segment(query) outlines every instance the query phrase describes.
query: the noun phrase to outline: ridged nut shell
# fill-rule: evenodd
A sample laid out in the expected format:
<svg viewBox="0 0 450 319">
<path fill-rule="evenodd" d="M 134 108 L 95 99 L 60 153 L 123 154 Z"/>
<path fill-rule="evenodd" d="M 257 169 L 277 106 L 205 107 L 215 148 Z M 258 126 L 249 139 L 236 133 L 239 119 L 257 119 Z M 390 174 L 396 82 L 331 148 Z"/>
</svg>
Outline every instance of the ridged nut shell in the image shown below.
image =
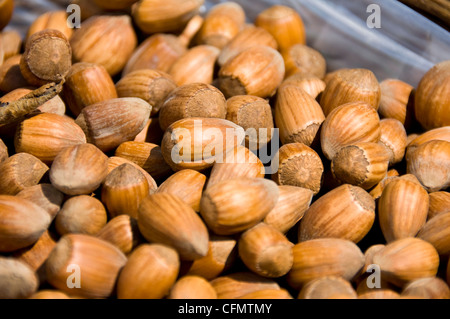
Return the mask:
<svg viewBox="0 0 450 319">
<path fill-rule="evenodd" d="M 55 29 L 63 33 L 68 40 L 73 33 L 73 29 L 69 27 L 68 22 L 68 16 L 65 10 L 59 10 L 55 11 L 46 12 L 36 18 L 33 22 L 29 27 L 26 35 L 26 39 L 29 39 L 32 35 L 45 29 Z"/>
<path fill-rule="evenodd" d="M 168 299 L 217 299 L 217 294 L 212 285 L 205 279 L 201 277 L 197 276 L 184 276 L 177 280 L 177 281 L 172 287 L 168 296 Z"/>
<path fill-rule="evenodd" d="M 280 87 L 284 85 L 292 85 L 296 86 L 300 88 L 310 95 L 311 97 L 316 98 L 323 92 L 326 86 L 325 82 L 319 78 L 314 76 L 309 75 L 305 74 L 297 73 L 285 78 Z"/>
<path fill-rule="evenodd" d="M 406 158 L 408 158 L 411 153 L 418 147 L 421 145 L 426 143 L 432 140 L 440 140 L 450 142 L 450 126 L 446 126 L 442 127 L 429 130 L 421 134 L 418 134 L 415 138 L 411 139 L 407 146 Z"/>
<path fill-rule="evenodd" d="M 450 255 L 450 212 L 446 212 L 438 215 L 433 218 L 426 223 L 422 228 L 417 235 L 417 237 L 426 241 L 432 244 L 438 252 L 442 256 Z"/>
<path fill-rule="evenodd" d="M 442 213 L 450 212 L 450 194 L 449 192 L 440 191 L 440 192 L 429 193 L 429 203 L 428 220 Z"/>
<path fill-rule="evenodd" d="M 121 157 L 115 156 L 113 156 L 108 159 L 108 174 L 114 169 L 119 166 L 126 163 L 131 165 L 138 169 L 145 177 L 149 185 L 149 194 L 153 193 L 157 188 L 157 184 L 150 174 L 148 173 L 142 168 L 138 165 L 131 161 Z"/>
<path fill-rule="evenodd" d="M 414 88 L 409 84 L 400 80 L 396 79 L 387 79 L 380 82 L 381 95 L 380 102 L 378 111 L 381 117 L 386 118 L 391 118 L 400 121 L 403 125 L 407 126 L 411 123 L 412 114 L 408 108 L 408 104 L 410 99 L 411 94 Z"/>
<path fill-rule="evenodd" d="M 395 119 L 381 119 L 380 124 L 381 133 L 379 143 L 385 146 L 390 154 L 389 161 L 389 165 L 391 166 L 398 163 L 402 161 L 403 157 L 404 157 L 407 144 L 407 134 L 405 128 L 401 122 Z"/>
<path fill-rule="evenodd" d="M 116 246 L 125 254 L 129 253 L 139 244 L 141 240 L 139 231 L 137 223 L 137 220 L 128 215 L 120 215 L 109 220 L 107 224 L 98 232 L 96 236 L 101 239 L 107 241 Z"/>
</svg>

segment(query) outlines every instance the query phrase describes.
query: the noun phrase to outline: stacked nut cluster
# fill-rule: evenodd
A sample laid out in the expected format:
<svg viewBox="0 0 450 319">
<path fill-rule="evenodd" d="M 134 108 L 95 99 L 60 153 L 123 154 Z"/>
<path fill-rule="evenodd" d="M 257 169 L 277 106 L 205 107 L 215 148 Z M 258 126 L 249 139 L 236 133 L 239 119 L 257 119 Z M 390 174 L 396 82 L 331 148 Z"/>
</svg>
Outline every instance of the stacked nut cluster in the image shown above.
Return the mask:
<svg viewBox="0 0 450 319">
<path fill-rule="evenodd" d="M 300 14 L 287 6 L 276 5 L 261 11 L 251 23 L 239 3 L 223 2 L 202 13 L 203 0 L 77 0 L 81 10 L 81 28 L 68 28 L 66 11 L 46 13 L 36 19 L 24 40 L 13 30 L 0 33 L 0 196 L 0 298 L 204 298 L 315 299 L 450 298 L 450 101 L 450 61 L 441 62 L 428 71 L 416 88 L 398 79 L 386 79 L 380 83 L 371 70 L 346 68 L 328 72 L 323 55 L 307 45 L 305 30 Z M 258 150 L 280 143 L 271 164 L 278 169 L 268 173 Z M 13 7 L 13 0 L 0 0 L 0 30 L 8 23 Z M 50 83 L 64 83 L 61 93 L 41 104 L 49 93 Z M 251 136 L 241 133 L 251 129 L 259 133 Z"/>
</svg>

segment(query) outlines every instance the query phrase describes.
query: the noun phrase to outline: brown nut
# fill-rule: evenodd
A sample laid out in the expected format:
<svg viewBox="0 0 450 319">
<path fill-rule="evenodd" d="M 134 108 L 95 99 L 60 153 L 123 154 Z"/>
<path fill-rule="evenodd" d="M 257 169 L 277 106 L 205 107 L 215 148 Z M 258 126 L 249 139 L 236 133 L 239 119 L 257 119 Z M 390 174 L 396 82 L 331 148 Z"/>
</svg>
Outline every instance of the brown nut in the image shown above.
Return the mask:
<svg viewBox="0 0 450 319">
<path fill-rule="evenodd" d="M 60 209 L 64 199 L 64 194 L 58 190 L 50 184 L 45 183 L 27 187 L 21 191 L 15 196 L 29 200 L 46 210 L 52 219 L 56 216 Z"/>
<path fill-rule="evenodd" d="M 284 79 L 280 87 L 284 85 L 293 85 L 299 87 L 315 99 L 319 96 L 319 94 L 323 92 L 326 86 L 325 82 L 319 78 L 311 75 L 296 73 Z"/>
<path fill-rule="evenodd" d="M 128 215 L 120 215 L 109 220 L 105 226 L 97 233 L 96 237 L 102 239 L 111 243 L 116 246 L 125 254 L 129 253 L 142 241 L 137 224 L 137 220 L 132 218 Z"/>
<path fill-rule="evenodd" d="M 161 143 L 164 133 L 160 127 L 159 120 L 157 117 L 155 118 L 150 118 L 141 132 L 135 137 L 134 141 L 139 142 L 145 142 L 154 144 L 161 145 Z"/>
<path fill-rule="evenodd" d="M 25 86 L 29 85 L 27 81 L 23 76 L 20 70 L 20 63 L 22 55 L 18 54 L 11 57 L 4 61 L 4 63 L 0 65 L 0 91 L 5 92 L 10 92 L 18 88 L 27 87 Z"/>
<path fill-rule="evenodd" d="M 437 140 L 450 142 L 450 126 L 447 126 L 438 128 L 429 130 L 421 134 L 415 134 L 417 135 L 409 134 L 409 141 L 407 145 L 406 158 L 410 157 L 414 150 L 421 145 L 433 140 Z"/>
<path fill-rule="evenodd" d="M 438 192 L 430 193 L 429 196 L 429 203 L 428 220 L 438 215 L 443 213 L 450 212 L 450 192 L 440 191 Z"/>
<path fill-rule="evenodd" d="M 129 9 L 134 3 L 138 1 L 139 0 L 94 0 L 93 2 L 100 8 L 107 10 L 115 11 L 116 10 L 122 10 Z"/>
<path fill-rule="evenodd" d="M 398 163 L 402 161 L 403 157 L 404 157 L 407 144 L 407 136 L 406 131 L 402 123 L 395 119 L 391 119 L 382 119 L 380 122 L 380 126 L 381 132 L 380 139 L 378 143 L 384 145 L 387 149 L 390 155 L 389 158 L 389 165 L 391 166 Z"/>
<path fill-rule="evenodd" d="M 285 64 L 285 68 L 286 72 L 285 77 L 288 77 L 294 74 L 310 75 L 315 76 L 320 79 L 324 78 L 326 71 L 326 61 L 320 52 L 306 45 L 300 44 L 295 44 L 286 49 L 281 51 Z"/>
<path fill-rule="evenodd" d="M 121 157 L 115 156 L 113 156 L 108 159 L 108 174 L 114 169 L 119 166 L 125 163 L 129 164 L 133 166 L 139 170 L 145 177 L 148 183 L 149 187 L 149 194 L 153 193 L 157 188 L 157 185 L 155 181 L 149 173 L 148 173 L 142 168 L 138 165 L 131 161 Z"/>
<path fill-rule="evenodd" d="M 27 298 L 37 291 L 39 284 L 38 278 L 35 272 L 26 264 L 14 258 L 0 256 L 0 299 L 22 299 Z"/>
<path fill-rule="evenodd" d="M 7 30 L 0 33 L 0 41 L 2 44 L 2 46 L 4 54 L 4 61 L 5 61 L 11 57 L 20 54 L 22 45 L 22 38 L 20 34 L 20 33 L 15 30 Z"/>
<path fill-rule="evenodd" d="M 0 3 L 0 13 L 1 11 L 0 18 L 0 31 L 8 24 L 12 16 L 14 9 L 14 0 L 2 0 Z"/>
<path fill-rule="evenodd" d="M 417 237 L 426 241 L 432 244 L 438 252 L 442 256 L 450 255 L 450 212 L 445 212 L 447 213 L 442 213 L 436 216 L 427 222 L 421 229 L 418 233 Z"/>
<path fill-rule="evenodd" d="M 356 299 L 357 295 L 354 289 L 349 281 L 337 276 L 325 276 L 310 281 L 305 284 L 302 288 L 298 296 L 298 299 Z"/>
<path fill-rule="evenodd" d="M 414 116 L 409 108 L 409 103 L 411 99 L 412 92 L 414 88 L 409 84 L 397 79 L 386 79 L 380 83 L 381 94 L 380 103 L 378 111 L 381 117 L 395 119 L 401 122 L 405 127 L 409 127 Z"/>
<path fill-rule="evenodd" d="M 412 281 L 405 286 L 401 294 L 403 296 L 423 297 L 427 299 L 450 299 L 450 291 L 449 287 L 443 279 L 436 277 L 431 277 L 429 278 L 425 278 Z"/>
<path fill-rule="evenodd" d="M 211 284 L 205 279 L 201 277 L 188 275 L 189 276 L 184 276 L 177 280 L 170 290 L 168 297 L 168 299 L 217 299 L 217 294 L 215 290 Z"/>
<path fill-rule="evenodd" d="M 66 293 L 56 290 L 48 289 L 44 289 L 38 291 L 28 298 L 29 299 L 71 299 Z"/>
<path fill-rule="evenodd" d="M 48 29 L 54 29 L 62 32 L 67 39 L 70 39 L 73 33 L 73 29 L 69 27 L 67 14 L 65 10 L 54 11 L 46 12 L 41 15 L 35 19 L 28 29 L 27 36 L 26 34 L 26 39 L 28 39 L 34 34 L 43 30 Z"/>
</svg>

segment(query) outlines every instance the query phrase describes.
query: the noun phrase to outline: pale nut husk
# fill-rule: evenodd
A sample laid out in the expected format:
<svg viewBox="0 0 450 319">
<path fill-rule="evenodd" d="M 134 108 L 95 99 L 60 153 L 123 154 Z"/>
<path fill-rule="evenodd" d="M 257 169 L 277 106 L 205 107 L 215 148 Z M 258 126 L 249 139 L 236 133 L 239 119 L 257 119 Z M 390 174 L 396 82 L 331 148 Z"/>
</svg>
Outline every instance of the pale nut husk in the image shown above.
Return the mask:
<svg viewBox="0 0 450 319">
<path fill-rule="evenodd" d="M 233 2 L 225 2 L 223 3 L 219 3 L 213 6 L 207 13 L 203 24 L 197 35 L 197 41 L 202 44 L 212 45 L 222 50 L 244 27 L 246 17 L 244 9 L 237 3 Z"/>
<path fill-rule="evenodd" d="M 426 223 L 421 229 L 417 235 L 417 237 L 426 241 L 432 244 L 438 252 L 441 255 L 445 256 L 450 255 L 450 212 L 446 212 L 438 215 L 433 218 Z"/>
<path fill-rule="evenodd" d="M 287 233 L 297 222 L 301 220 L 307 210 L 310 206 L 313 196 L 313 192 L 310 190 L 305 188 L 287 185 L 278 186 L 279 190 L 279 195 L 278 200 L 275 206 L 266 216 L 263 220 L 264 224 L 270 225 L 282 233 Z"/>
<path fill-rule="evenodd" d="M 427 218 L 429 202 L 428 194 L 424 188 L 418 184 L 414 182 L 400 178 L 397 178 L 389 183 L 384 189 L 378 203 L 378 214 L 380 226 L 383 234 L 387 242 L 392 242 L 396 240 L 408 237 L 414 237 L 425 223 Z"/>
<path fill-rule="evenodd" d="M 271 279 L 260 276 L 250 272 L 239 272 L 215 278 L 210 282 L 216 291 L 218 299 L 236 299 L 248 294 L 258 292 L 256 291 L 271 290 L 277 290 L 281 289 L 278 283 Z"/>
<path fill-rule="evenodd" d="M 318 193 L 321 187 L 324 169 L 322 161 L 317 153 L 311 148 L 301 143 L 292 143 L 283 145 L 278 151 L 279 166 L 278 171 L 273 176 L 274 180 L 280 185 L 288 185 L 306 188 L 313 191 L 314 195 Z"/>
<path fill-rule="evenodd" d="M 274 126 L 272 112 L 269 102 L 266 100 L 256 96 L 246 95 L 239 95 L 231 97 L 227 101 L 227 108 L 226 119 L 231 121 L 240 126 L 246 131 L 246 135 L 245 140 L 246 146 L 252 150 L 256 150 L 267 145 L 272 138 Z"/>
<path fill-rule="evenodd" d="M 140 29 L 145 33 L 172 32 L 176 32 L 181 30 L 195 14 L 197 14 L 200 8 L 203 4 L 205 0 L 142 0 L 132 7 L 132 15 L 135 22 Z"/>
<path fill-rule="evenodd" d="M 310 281 L 303 286 L 298 296 L 298 299 L 356 299 L 357 295 L 354 289 L 349 281 L 337 276 L 325 276 Z"/>
<path fill-rule="evenodd" d="M 435 276 L 437 272 L 439 264 L 439 255 L 433 246 L 429 243 L 417 238 L 409 237 L 407 238 L 399 239 L 387 244 L 385 248 L 375 253 L 373 257 L 373 263 L 380 267 L 382 277 L 389 282 L 398 286 L 402 287 L 408 282 L 413 280 Z"/>
<path fill-rule="evenodd" d="M 219 88 L 227 98 L 237 95 L 253 95 L 265 98 L 273 96 L 284 77 L 285 71 L 283 59 L 280 53 L 271 47 L 265 46 L 253 46 L 242 51 L 230 59 L 223 65 L 219 71 Z"/>
<path fill-rule="evenodd" d="M 143 174 L 147 181 L 149 186 L 149 194 L 151 194 L 158 188 L 157 184 L 150 174 L 148 173 L 142 168 L 140 166 L 129 160 L 121 157 L 115 156 L 113 156 L 108 159 L 108 174 L 114 169 L 119 166 L 126 163 L 131 165 L 138 169 L 138 170 Z"/>
<path fill-rule="evenodd" d="M 86 143 L 86 136 L 83 131 L 73 119 L 62 115 L 47 113 L 42 113 L 21 122 L 17 129 L 14 142 L 16 153 L 25 152 L 35 156 L 45 163 L 50 164 L 54 159 L 63 149 L 67 147 Z"/>
<path fill-rule="evenodd" d="M 35 272 L 26 264 L 14 258 L 8 257 L 0 256 L 0 299 L 24 299 L 29 297 L 35 293 L 39 286 L 39 281 Z"/>
<path fill-rule="evenodd" d="M 273 227 L 264 223 L 260 223 L 255 226 L 245 231 L 240 237 L 238 244 L 238 250 L 240 258 L 248 268 L 259 275 L 264 277 L 275 278 L 283 276 L 291 269 L 293 262 L 292 248 L 294 244 L 289 241 L 282 233 Z"/>
<path fill-rule="evenodd" d="M 450 102 L 448 98 L 450 91 L 450 59 L 439 63 L 432 67 L 422 78 L 417 88 L 415 95 L 415 116 L 418 122 L 427 130 L 450 125 Z"/>
<path fill-rule="evenodd" d="M 329 80 L 320 100 L 320 104 L 322 107 L 325 115 L 327 116 L 336 108 L 343 104 L 359 101 L 361 103 L 366 103 L 376 111 L 378 110 L 381 94 L 380 86 L 376 77 L 373 72 L 367 69 L 343 69 L 336 72 L 333 77 Z"/>
<path fill-rule="evenodd" d="M 199 276 L 194 276 L 188 275 L 180 278 L 176 282 L 172 287 L 168 296 L 168 299 L 217 299 L 217 294 L 210 282 L 203 278 Z"/>
<path fill-rule="evenodd" d="M 239 145 L 225 154 L 224 160 L 213 164 L 207 183 L 207 188 L 208 188 L 222 181 L 227 180 L 244 177 L 249 178 L 263 178 L 265 175 L 265 166 L 256 155 L 243 145 Z"/>
<path fill-rule="evenodd" d="M 76 233 L 90 235 L 95 235 L 107 224 L 107 213 L 103 204 L 96 198 L 86 195 L 80 195 L 69 198 L 63 205 L 55 220 L 55 226 L 58 233 L 62 236 L 71 233 Z"/>
<path fill-rule="evenodd" d="M 142 99 L 130 97 L 131 98 L 123 98 L 111 99 L 90 105 L 82 110 L 76 121 L 85 132 L 87 137 L 87 141 L 95 145 L 101 150 L 105 152 L 112 150 L 124 142 L 133 140 L 136 136 L 144 127 L 147 122 L 151 112 L 151 106 Z"/>
<path fill-rule="evenodd" d="M 309 146 L 314 142 L 319 131 L 320 126 L 325 119 L 323 112 L 320 106 L 312 96 L 298 86 L 293 85 L 283 84 L 279 89 L 277 95 L 275 109 L 275 122 L 280 131 L 280 139 L 283 144 L 294 143 L 302 143 Z"/>
<path fill-rule="evenodd" d="M 74 29 L 69 27 L 68 23 L 68 18 L 67 14 L 65 10 L 59 10 L 53 11 L 43 13 L 43 14 L 36 18 L 33 22 L 29 27 L 27 32 L 25 42 L 34 34 L 43 30 L 48 29 L 55 29 L 63 33 L 66 38 L 69 39 L 71 38 Z"/>
<path fill-rule="evenodd" d="M 83 108 L 90 105 L 107 100 L 117 98 L 118 96 L 112 79 L 105 67 L 99 64 L 83 62 L 73 64 L 65 79 L 64 87 L 62 95 L 69 108 L 75 117 L 78 116 Z"/>
<path fill-rule="evenodd" d="M 137 224 L 137 220 L 128 215 L 120 215 L 109 220 L 107 224 L 95 235 L 99 238 L 109 242 L 118 247 L 124 254 L 128 254 L 142 241 Z"/>
<path fill-rule="evenodd" d="M 318 238 L 339 238 L 349 240 L 357 243 L 363 239 L 371 229 L 375 219 L 375 201 L 367 192 L 360 187 L 344 184 L 325 194 L 315 201 L 305 213 L 300 223 L 299 230 L 299 241 L 305 241 Z"/>
<path fill-rule="evenodd" d="M 292 295 L 285 289 L 281 288 L 279 289 L 267 289 L 255 291 L 241 296 L 236 299 L 293 299 Z"/>
<path fill-rule="evenodd" d="M 110 75 L 116 75 L 123 69 L 133 53 L 137 45 L 137 38 L 133 28 L 131 18 L 127 15 L 120 15 L 116 16 L 108 15 L 101 15 L 91 17 L 83 22 L 81 28 L 77 29 L 71 37 L 70 42 L 73 52 L 73 59 L 77 62 L 84 62 L 95 63 L 104 66 Z"/>
<path fill-rule="evenodd" d="M 378 111 L 381 117 L 395 119 L 401 122 L 406 127 L 410 126 L 413 116 L 411 110 L 409 110 L 409 103 L 414 99 L 411 99 L 413 88 L 410 84 L 397 79 L 386 79 L 380 82 L 381 95 L 379 107 Z"/>
<path fill-rule="evenodd" d="M 215 162 L 223 162 L 226 154 L 242 143 L 245 137 L 245 133 L 243 128 L 228 120 L 215 118 L 187 118 L 178 121 L 169 126 L 165 133 L 161 144 L 162 154 L 168 165 L 175 171 L 183 169 L 192 169 L 201 171 L 213 166 Z"/>
<path fill-rule="evenodd" d="M 48 171 L 49 169 L 47 165 L 33 155 L 22 152 L 18 152 L 8 158 L 0 164 L 0 172 L 1 176 L 0 183 L 0 194 L 11 195 L 15 195 L 26 188 L 37 185 Z"/>
<path fill-rule="evenodd" d="M 88 143 L 69 147 L 62 150 L 55 158 L 52 164 L 49 175 L 52 185 L 57 189 L 67 195 L 79 195 L 92 193 L 98 188 L 108 174 L 107 165 L 108 157 L 94 145 Z"/>
<path fill-rule="evenodd" d="M 218 57 L 217 62 L 219 66 L 223 66 L 228 61 L 239 54 L 241 52 L 249 48 L 256 46 L 266 46 L 277 50 L 277 45 L 276 41 L 271 34 L 262 28 L 257 27 L 253 26 L 248 26 L 243 29 L 222 49 Z"/>
<path fill-rule="evenodd" d="M 316 76 L 320 79 L 324 78 L 326 71 L 326 61 L 320 52 L 306 45 L 300 44 L 296 44 L 282 51 L 281 51 L 285 64 L 285 68 L 286 72 L 285 77 L 288 77 L 294 74 L 299 74 Z"/>
<path fill-rule="evenodd" d="M 218 48 L 210 45 L 199 45 L 190 49 L 180 57 L 178 59 L 170 68 L 169 73 L 172 77 L 177 85 L 183 85 L 193 83 L 200 83 L 211 84 L 213 80 L 215 64 L 220 51 Z"/>
<path fill-rule="evenodd" d="M 255 25 L 267 30 L 276 40 L 280 51 L 286 50 L 293 45 L 298 44 L 306 44 L 306 37 L 304 24 L 300 15 L 292 8 L 282 5 L 274 5 L 260 12 L 255 19 Z"/>
<path fill-rule="evenodd" d="M 105 298 L 110 297 L 113 293 L 119 273 L 122 268 L 127 262 L 127 257 L 116 247 L 108 242 L 89 235 L 79 234 L 68 234 L 60 238 L 46 262 L 46 273 L 48 282 L 55 288 L 69 294 L 78 295 L 82 297 L 93 298 Z M 77 283 L 77 276 L 69 277 L 78 273 L 82 281 Z M 68 286 L 80 284 L 80 287 L 75 289 Z"/>
<path fill-rule="evenodd" d="M 358 246 L 354 243 L 348 240 L 333 238 L 322 238 L 305 241 L 297 244 L 293 247 L 294 260 L 293 267 L 286 277 L 290 286 L 296 289 L 300 288 L 309 281 L 315 279 L 325 276 L 338 276 L 350 281 L 356 276 L 364 265 L 365 259 L 363 254 Z"/>
<path fill-rule="evenodd" d="M 329 160 L 332 160 L 336 153 L 344 146 L 354 144 L 360 142 L 378 142 L 381 136 L 380 121 L 378 114 L 375 109 L 371 107 L 367 104 L 362 102 L 354 102 L 341 105 L 332 111 L 326 118 L 322 125 L 320 138 L 322 151 Z"/>
<path fill-rule="evenodd" d="M 138 97 L 148 102 L 152 107 L 151 115 L 156 115 L 159 111 L 169 93 L 174 90 L 177 86 L 172 77 L 168 74 L 161 71 L 149 69 L 141 69 L 129 73 L 124 76 L 117 82 L 116 87 L 117 93 L 119 97 Z"/>
<path fill-rule="evenodd" d="M 412 281 L 405 286 L 401 294 L 402 296 L 415 297 L 422 297 L 428 299 L 450 299 L 450 291 L 449 287 L 446 282 L 442 279 L 437 277 L 431 277 L 429 278 L 425 278 Z"/>
<path fill-rule="evenodd" d="M 273 181 L 261 178 L 240 178 L 238 179 L 226 180 L 207 188 L 203 193 L 200 205 L 200 213 L 211 231 L 219 235 L 229 235 L 241 232 L 259 223 L 275 206 L 278 199 L 279 190 L 277 186 Z"/>
<path fill-rule="evenodd" d="M 402 123 L 395 119 L 383 119 L 380 121 L 380 125 L 381 133 L 379 143 L 385 146 L 390 154 L 389 159 L 389 165 L 391 166 L 400 162 L 401 162 L 405 154 L 407 143 L 407 136 L 406 131 Z"/>
<path fill-rule="evenodd" d="M 427 191 L 432 192 L 444 190 L 450 186 L 450 142 L 439 140 L 432 140 L 416 148 L 413 152 L 409 153 L 406 159 L 407 161 L 407 173 L 415 175 Z"/>
<path fill-rule="evenodd" d="M 165 178 L 173 173 L 170 167 L 165 161 L 162 155 L 162 151 L 160 146 L 152 143 L 131 141 L 127 141 L 120 144 L 115 151 L 115 156 L 124 158 L 138 165 L 155 179 L 158 180 Z"/>
<path fill-rule="evenodd" d="M 299 87 L 315 99 L 319 96 L 319 94 L 323 92 L 326 86 L 325 82 L 321 79 L 317 77 L 307 74 L 297 73 L 292 75 L 285 78 L 281 84 L 280 87 L 284 85 L 293 85 Z"/>
<path fill-rule="evenodd" d="M 160 299 L 167 295 L 175 282 L 179 273 L 180 261 L 178 254 L 173 248 L 158 244 L 142 244 L 135 249 L 131 254 L 126 264 L 123 268 L 119 276 L 117 284 L 117 297 L 120 299 Z"/>
<path fill-rule="evenodd" d="M 450 212 L 450 192 L 440 191 L 438 192 L 430 193 L 429 196 L 429 203 L 428 220 L 438 215 L 443 213 Z"/>
<path fill-rule="evenodd" d="M 158 188 L 155 193 L 166 193 L 174 195 L 178 197 L 191 207 L 198 212 L 200 209 L 200 202 L 203 190 L 206 181 L 206 177 L 205 175 L 194 170 L 185 169 L 175 173 L 165 180 Z"/>
<path fill-rule="evenodd" d="M 201 118 L 216 118 L 225 119 L 227 112 L 227 107 L 225 97 L 218 89 L 211 85 L 203 83 L 192 83 L 180 86 L 172 91 L 166 98 L 159 112 L 159 122 L 162 130 L 166 131 L 169 126 L 179 120 L 187 118 L 192 118 L 196 117 Z"/>
<path fill-rule="evenodd" d="M 139 207 L 142 201 L 149 193 L 149 185 L 144 175 L 136 168 L 130 164 L 125 163 L 112 170 L 105 178 L 102 184 L 101 199 L 107 209 L 109 214 L 112 218 L 123 214 L 127 214 L 134 218 L 137 218 Z"/>
<path fill-rule="evenodd" d="M 165 193 L 157 193 L 146 197 L 141 203 L 138 213 L 138 225 L 141 233 L 149 242 L 159 243 L 173 247 L 177 250 L 182 260 L 194 260 L 206 256 L 208 249 L 209 234 L 206 226 L 196 212 L 179 198 L 177 196 Z"/>
<path fill-rule="evenodd" d="M 331 163 L 331 170 L 334 175 L 339 181 L 357 186 L 367 190 L 370 189 L 382 180 L 387 174 L 389 162 L 389 152 L 384 145 L 368 142 L 361 142 L 342 147 L 334 156 Z"/>
</svg>

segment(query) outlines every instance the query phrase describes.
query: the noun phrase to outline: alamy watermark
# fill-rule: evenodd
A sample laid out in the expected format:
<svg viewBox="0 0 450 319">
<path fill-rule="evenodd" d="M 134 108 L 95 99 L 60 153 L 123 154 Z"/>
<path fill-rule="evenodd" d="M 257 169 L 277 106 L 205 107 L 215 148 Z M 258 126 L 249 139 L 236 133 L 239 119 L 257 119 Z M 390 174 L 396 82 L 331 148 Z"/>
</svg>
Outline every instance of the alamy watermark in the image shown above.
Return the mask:
<svg viewBox="0 0 450 319">
<path fill-rule="evenodd" d="M 65 11 L 69 14 L 67 18 L 67 26 L 70 28 L 80 28 L 81 26 L 81 9 L 79 5 L 74 4 L 70 4 Z"/>
<path fill-rule="evenodd" d="M 367 27 L 371 29 L 377 28 L 377 29 L 381 28 L 381 8 L 379 5 L 375 4 L 371 4 L 367 7 L 366 11 L 367 13 L 371 13 L 368 17 L 366 21 Z"/>
</svg>

